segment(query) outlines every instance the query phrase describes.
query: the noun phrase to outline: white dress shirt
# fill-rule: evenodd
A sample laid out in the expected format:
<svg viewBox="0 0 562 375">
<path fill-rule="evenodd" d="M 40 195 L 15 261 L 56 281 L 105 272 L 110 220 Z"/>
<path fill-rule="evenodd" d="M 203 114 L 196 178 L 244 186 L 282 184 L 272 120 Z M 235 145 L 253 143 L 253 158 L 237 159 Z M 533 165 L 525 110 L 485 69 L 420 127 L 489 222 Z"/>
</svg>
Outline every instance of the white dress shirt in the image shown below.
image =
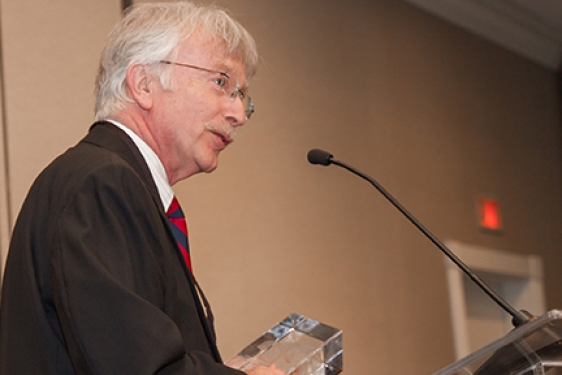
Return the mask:
<svg viewBox="0 0 562 375">
<path fill-rule="evenodd" d="M 165 211 L 167 211 L 171 203 L 174 196 L 174 193 L 166 174 L 164 167 L 162 163 L 154 151 L 150 147 L 149 145 L 130 129 L 122 124 L 114 120 L 106 120 L 125 132 L 132 140 L 138 148 L 140 152 L 147 164 L 151 174 L 154 180 L 160 196 Z"/>
</svg>

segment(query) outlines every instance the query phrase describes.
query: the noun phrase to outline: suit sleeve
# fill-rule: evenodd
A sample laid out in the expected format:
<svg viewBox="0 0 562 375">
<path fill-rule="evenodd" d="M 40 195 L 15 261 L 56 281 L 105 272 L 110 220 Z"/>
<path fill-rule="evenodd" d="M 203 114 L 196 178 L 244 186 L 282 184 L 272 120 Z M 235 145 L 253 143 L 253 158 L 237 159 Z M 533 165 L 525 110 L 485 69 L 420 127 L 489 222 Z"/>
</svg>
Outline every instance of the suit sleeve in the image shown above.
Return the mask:
<svg viewBox="0 0 562 375">
<path fill-rule="evenodd" d="M 77 374 L 117 374 L 122 375 L 167 374 L 218 375 L 238 375 L 242 373 L 215 362 L 206 351 L 187 348 L 178 325 L 165 310 L 167 306 L 174 306 L 175 293 L 182 281 L 176 281 L 170 270 L 177 270 L 177 255 L 170 247 L 158 209 L 145 189 L 138 188 L 142 183 L 131 169 L 111 167 L 101 168 L 85 177 L 69 197 L 55 224 L 56 232 L 52 239 L 53 296 L 66 345 Z M 196 337 L 200 336 L 200 321 L 189 322 L 193 325 L 192 334 Z"/>
</svg>

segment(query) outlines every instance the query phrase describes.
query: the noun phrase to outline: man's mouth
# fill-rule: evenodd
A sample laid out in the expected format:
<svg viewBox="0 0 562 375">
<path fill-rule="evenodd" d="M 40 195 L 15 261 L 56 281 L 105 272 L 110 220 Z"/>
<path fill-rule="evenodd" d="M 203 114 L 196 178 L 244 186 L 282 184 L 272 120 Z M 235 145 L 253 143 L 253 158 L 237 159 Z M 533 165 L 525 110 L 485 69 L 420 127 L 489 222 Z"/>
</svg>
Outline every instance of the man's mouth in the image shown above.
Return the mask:
<svg viewBox="0 0 562 375">
<path fill-rule="evenodd" d="M 215 124 L 206 124 L 205 128 L 218 138 L 224 147 L 232 143 L 236 134 L 234 128 L 227 125 Z"/>
<path fill-rule="evenodd" d="M 222 142 L 225 146 L 229 144 L 234 140 L 227 135 L 217 132 L 213 132 L 213 134 L 214 134 L 221 139 Z"/>
</svg>

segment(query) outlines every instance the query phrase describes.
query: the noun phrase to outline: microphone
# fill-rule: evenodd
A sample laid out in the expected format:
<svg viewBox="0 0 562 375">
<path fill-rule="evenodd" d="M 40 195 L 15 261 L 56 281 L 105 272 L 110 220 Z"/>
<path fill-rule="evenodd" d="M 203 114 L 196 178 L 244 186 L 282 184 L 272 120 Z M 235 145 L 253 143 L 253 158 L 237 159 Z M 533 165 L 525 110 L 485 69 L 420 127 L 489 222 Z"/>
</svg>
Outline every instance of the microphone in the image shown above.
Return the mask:
<svg viewBox="0 0 562 375">
<path fill-rule="evenodd" d="M 318 149 L 312 149 L 308 152 L 307 157 L 308 161 L 312 164 L 318 164 L 326 166 L 330 164 L 331 164 L 333 156 L 333 155 L 325 151 Z"/>
<path fill-rule="evenodd" d="M 512 317 L 512 324 L 516 327 L 536 318 L 531 314 L 525 310 L 519 311 L 517 310 L 501 297 L 493 290 L 476 274 L 449 249 L 434 235 L 424 226 L 402 205 L 385 189 L 374 179 L 354 168 L 340 161 L 333 159 L 333 155 L 328 152 L 318 149 L 311 149 L 308 153 L 307 158 L 310 163 L 326 166 L 333 164 L 337 165 L 347 170 L 369 182 L 416 227 L 454 263 L 480 288 L 497 304 Z"/>
<path fill-rule="evenodd" d="M 311 149 L 308 154 L 308 161 L 312 164 L 318 164 L 326 166 L 333 164 L 337 165 L 364 179 L 370 183 L 415 226 L 474 282 L 479 287 L 497 304 L 512 317 L 512 324 L 516 327 L 537 319 L 534 315 L 524 310 L 518 311 L 496 293 L 476 274 L 422 224 L 408 211 L 387 191 L 374 179 L 354 168 L 340 161 L 333 159 L 333 155 L 320 149 Z M 498 350 L 474 371 L 473 375 L 489 375 L 522 373 L 523 370 L 528 370 L 529 361 L 516 344 L 511 344 Z M 556 327 L 548 325 L 529 334 L 525 340 L 529 346 L 536 348 L 536 355 L 542 359 L 559 361 L 562 344 L 562 332 Z"/>
</svg>

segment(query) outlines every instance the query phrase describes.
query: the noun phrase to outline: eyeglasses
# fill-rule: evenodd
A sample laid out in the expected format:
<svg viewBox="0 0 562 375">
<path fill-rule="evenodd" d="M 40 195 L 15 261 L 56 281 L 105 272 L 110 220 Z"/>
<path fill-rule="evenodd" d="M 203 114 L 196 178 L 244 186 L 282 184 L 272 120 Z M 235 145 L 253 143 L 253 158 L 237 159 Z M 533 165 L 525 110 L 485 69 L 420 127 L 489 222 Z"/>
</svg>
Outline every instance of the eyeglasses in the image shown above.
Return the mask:
<svg viewBox="0 0 562 375">
<path fill-rule="evenodd" d="M 230 78 L 227 73 L 200 67 L 194 65 L 175 62 L 164 60 L 160 60 L 159 62 L 164 64 L 180 66 L 218 74 L 220 75 L 220 78 L 216 78 L 214 81 L 220 90 L 233 101 L 237 97 L 241 99 L 244 107 L 246 120 L 249 120 L 254 111 L 254 104 L 250 96 L 241 90 L 238 83 L 233 86 Z"/>
</svg>

